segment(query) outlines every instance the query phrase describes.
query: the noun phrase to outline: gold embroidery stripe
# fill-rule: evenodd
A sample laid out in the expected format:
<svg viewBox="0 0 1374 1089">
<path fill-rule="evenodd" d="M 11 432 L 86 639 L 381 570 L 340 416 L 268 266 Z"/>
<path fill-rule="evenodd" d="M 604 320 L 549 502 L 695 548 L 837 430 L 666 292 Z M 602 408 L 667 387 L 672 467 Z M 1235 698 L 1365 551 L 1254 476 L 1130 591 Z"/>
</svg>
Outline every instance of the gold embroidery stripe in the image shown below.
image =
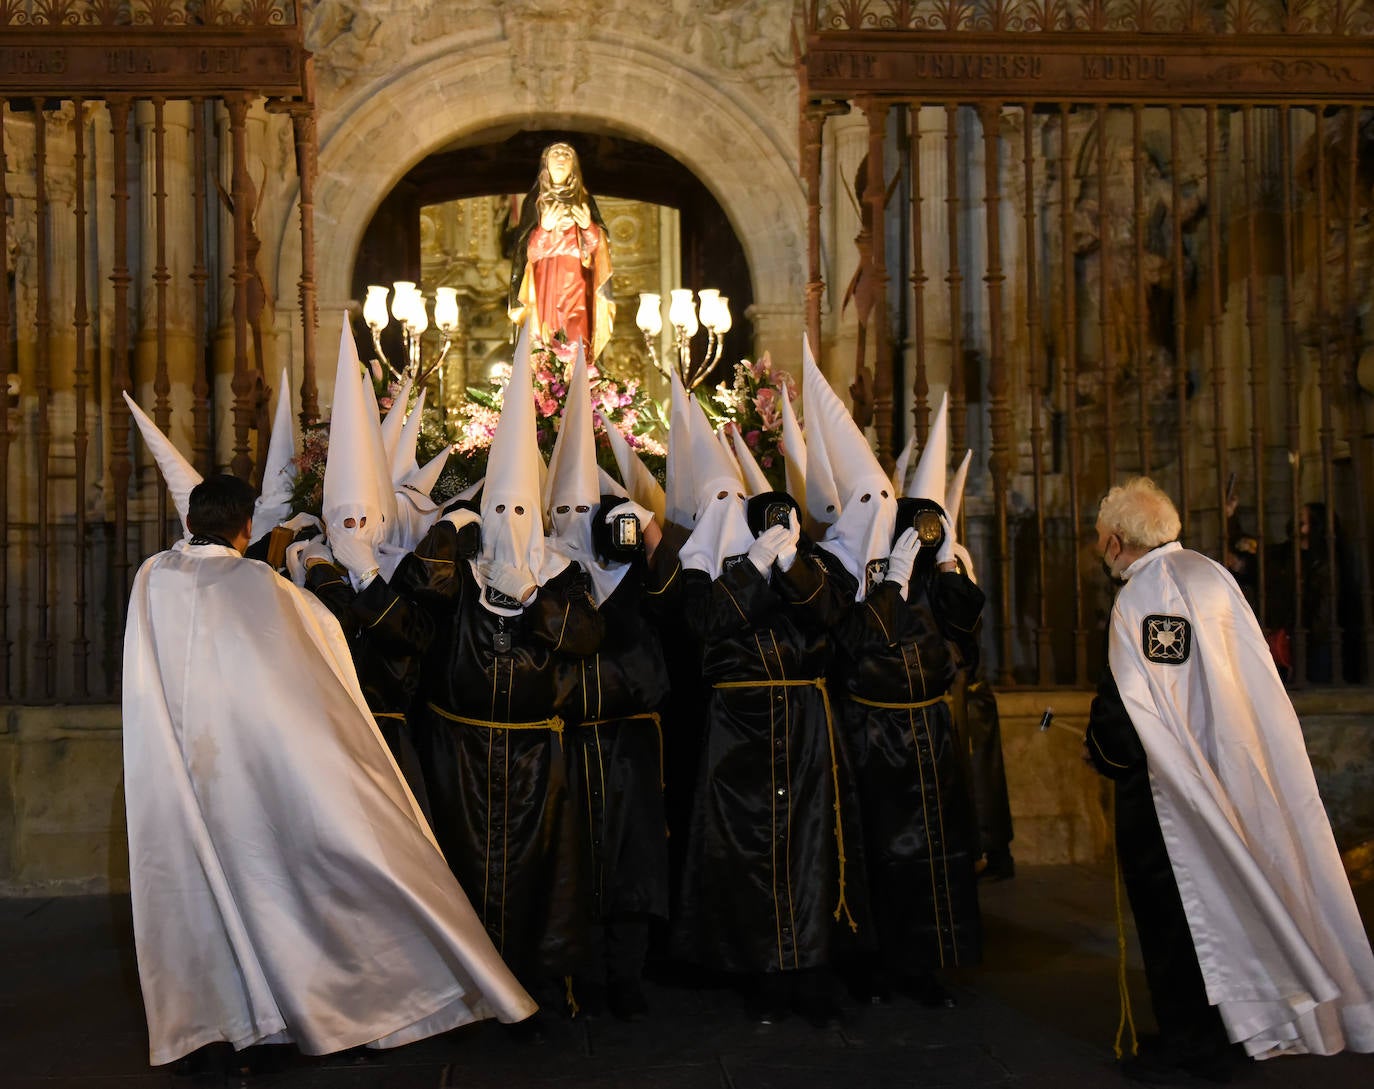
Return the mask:
<svg viewBox="0 0 1374 1089">
<path fill-rule="evenodd" d="M 880 709 L 895 710 L 915 710 L 933 706 L 942 702 L 948 702 L 948 695 L 943 695 L 920 701 L 902 702 L 892 702 L 871 700 L 863 697 L 851 694 L 848 698 L 859 704 Z"/>
</svg>

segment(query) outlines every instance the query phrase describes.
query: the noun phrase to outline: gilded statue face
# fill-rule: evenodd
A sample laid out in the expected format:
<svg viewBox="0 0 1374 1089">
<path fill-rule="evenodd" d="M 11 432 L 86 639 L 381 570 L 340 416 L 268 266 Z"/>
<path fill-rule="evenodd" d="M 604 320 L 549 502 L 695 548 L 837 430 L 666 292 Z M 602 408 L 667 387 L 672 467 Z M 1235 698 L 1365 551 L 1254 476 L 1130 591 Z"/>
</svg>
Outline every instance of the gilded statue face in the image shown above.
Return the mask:
<svg viewBox="0 0 1374 1089">
<path fill-rule="evenodd" d="M 556 186 L 562 185 L 566 181 L 573 170 L 576 162 L 576 155 L 572 148 L 565 144 L 554 144 L 545 153 L 546 168 L 551 182 Z"/>
</svg>

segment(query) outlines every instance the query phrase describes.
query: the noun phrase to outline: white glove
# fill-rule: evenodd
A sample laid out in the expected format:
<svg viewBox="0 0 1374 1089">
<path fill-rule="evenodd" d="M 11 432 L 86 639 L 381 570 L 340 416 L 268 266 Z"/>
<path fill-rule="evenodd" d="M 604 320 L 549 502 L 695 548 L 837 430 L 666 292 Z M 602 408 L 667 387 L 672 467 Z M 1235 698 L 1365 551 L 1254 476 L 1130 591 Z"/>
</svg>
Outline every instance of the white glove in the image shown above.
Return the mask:
<svg viewBox="0 0 1374 1089">
<path fill-rule="evenodd" d="M 524 572 L 508 565 L 495 563 L 484 563 L 479 568 L 486 584 L 498 592 L 523 603 L 536 587 L 536 583 Z"/>
<path fill-rule="evenodd" d="M 633 514 L 637 519 L 641 528 L 641 535 L 644 528 L 648 526 L 654 519 L 653 512 L 629 499 L 622 502 L 607 512 L 603 520 L 609 526 L 616 517 L 625 514 Z"/>
<path fill-rule="evenodd" d="M 955 535 L 953 526 L 945 515 L 941 513 L 940 520 L 945 532 L 942 542 L 939 546 L 936 555 L 936 565 L 955 561 Z"/>
<path fill-rule="evenodd" d="M 449 523 L 457 530 L 461 530 L 467 525 L 480 522 L 480 515 L 476 512 L 466 508 L 457 508 L 444 516 L 442 520 Z"/>
<path fill-rule="evenodd" d="M 297 534 L 310 527 L 323 531 L 323 527 L 319 518 L 308 513 L 302 512 L 281 523 L 283 527 L 290 529 Z"/>
<path fill-rule="evenodd" d="M 307 568 L 310 560 L 317 559 L 332 562 L 332 556 L 322 538 L 316 538 L 306 541 L 294 542 L 287 547 L 285 554 L 286 567 L 291 580 L 298 586 L 304 587 Z"/>
<path fill-rule="evenodd" d="M 763 576 L 767 577 L 774 562 L 789 540 L 790 528 L 782 526 L 772 526 L 758 536 L 750 546 L 747 554 L 749 559 Z"/>
<path fill-rule="evenodd" d="M 909 527 L 897 539 L 890 551 L 888 559 L 888 568 L 885 581 L 895 582 L 900 586 L 902 595 L 905 599 L 908 584 L 914 568 L 916 557 L 920 549 L 920 542 L 914 527 Z"/>
<path fill-rule="evenodd" d="M 378 572 L 379 566 L 375 542 L 370 535 L 361 535 L 345 528 L 330 534 L 329 541 L 335 559 L 348 570 L 355 589 L 362 590 Z"/>
<path fill-rule="evenodd" d="M 800 538 L 800 526 L 796 511 L 792 509 L 789 513 L 789 523 L 787 527 L 787 539 L 779 551 L 776 560 L 779 569 L 784 572 L 788 572 L 796 559 Z"/>
</svg>

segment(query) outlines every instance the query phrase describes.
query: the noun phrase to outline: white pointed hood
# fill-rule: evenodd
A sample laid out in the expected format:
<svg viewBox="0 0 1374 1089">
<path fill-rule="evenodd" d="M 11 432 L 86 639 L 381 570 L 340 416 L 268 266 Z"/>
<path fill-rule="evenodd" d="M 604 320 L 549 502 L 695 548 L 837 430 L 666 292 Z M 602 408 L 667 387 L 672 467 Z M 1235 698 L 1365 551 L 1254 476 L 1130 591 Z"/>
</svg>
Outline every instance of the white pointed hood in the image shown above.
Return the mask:
<svg viewBox="0 0 1374 1089">
<path fill-rule="evenodd" d="M 906 494 L 911 497 L 932 500 L 944 508 L 946 499 L 948 415 L 948 393 L 942 395 L 930 428 L 926 443 L 916 467 Z"/>
<path fill-rule="evenodd" d="M 261 493 L 255 502 L 251 535 L 254 542 L 290 517 L 290 503 L 296 478 L 294 427 L 288 373 L 283 367 L 278 392 L 278 398 L 263 476 Z"/>
<path fill-rule="evenodd" d="M 394 449 L 390 454 L 390 476 L 393 483 L 398 486 L 418 469 L 416 453 L 427 391 L 422 389 L 413 408 L 404 423 Z"/>
<path fill-rule="evenodd" d="M 948 503 L 943 505 L 952 526 L 957 528 L 957 522 L 960 513 L 973 451 L 967 448 L 965 454 L 950 480 L 947 493 Z"/>
<path fill-rule="evenodd" d="M 901 498 L 906 495 L 905 487 L 911 460 L 915 453 L 916 435 L 913 431 L 896 460 L 891 478 L 894 486 L 896 497 Z"/>
<path fill-rule="evenodd" d="M 600 502 L 601 484 L 596 462 L 590 389 L 583 345 L 578 341 L 559 430 L 550 461 L 545 496 L 545 510 L 552 529 L 552 542 L 557 549 L 580 564 L 589 574 L 598 606 L 613 594 L 629 569 L 628 563 L 603 563 L 598 559 L 593 541 L 592 524 Z"/>
<path fill-rule="evenodd" d="M 542 460 L 538 447 L 530 361 L 529 323 L 520 327 L 510 378 L 504 392 L 502 411 L 489 448 L 488 467 L 481 499 L 482 551 L 479 563 L 472 564 L 474 574 L 483 589 L 482 602 L 485 608 L 502 615 L 519 615 L 521 606 L 504 603 L 487 589 L 480 567 L 489 563 L 521 571 L 529 581 L 542 585 L 567 567 L 568 559 L 546 547 L 542 518 L 541 472 Z"/>
<path fill-rule="evenodd" d="M 754 539 L 747 522 L 743 485 L 731 456 L 714 435 L 702 408 L 693 398 L 690 407 L 691 450 L 694 477 L 697 482 L 695 520 L 691 535 L 678 556 L 683 568 L 703 571 L 713 579 L 719 577 L 727 559 L 746 553 Z"/>
<path fill-rule="evenodd" d="M 330 424 L 330 435 L 322 493 L 322 515 L 329 532 L 343 532 L 346 518 L 366 519 L 365 533 L 375 541 L 380 543 L 390 531 L 388 512 L 394 517 L 395 499 L 391 489 L 370 378 L 363 374 L 347 313 L 343 315 Z"/>
<path fill-rule="evenodd" d="M 653 512 L 660 525 L 665 521 L 665 495 L 664 490 L 613 422 L 602 416 L 601 421 L 614 455 L 625 489 L 633 500 Z"/>
<path fill-rule="evenodd" d="M 746 488 L 746 493 L 751 496 L 774 490 L 755 458 L 737 424 L 729 427 L 729 435 L 735 458 Z M 781 395 L 786 398 L 785 391 Z"/>
<path fill-rule="evenodd" d="M 412 380 L 408 375 L 403 380 L 389 410 L 381 423 L 382 438 L 388 465 L 394 465 L 397 450 L 407 414 L 407 409 L 412 388 Z"/>
<path fill-rule="evenodd" d="M 786 489 L 803 512 L 808 512 L 806 481 L 808 454 L 801 426 L 792 407 L 790 398 L 785 389 L 781 391 L 782 436 L 780 444 L 785 463 Z"/>
<path fill-rule="evenodd" d="M 816 364 L 808 340 L 803 338 L 803 398 L 807 421 L 805 437 L 805 510 L 809 518 L 820 528 L 833 524 L 840 517 L 841 501 L 827 447 L 825 430 L 817 421 L 824 413 L 823 405 L 833 402 L 843 407 Z"/>
<path fill-rule="evenodd" d="M 142 435 L 145 444 L 152 455 L 161 473 L 180 519 L 187 539 L 191 535 L 186 523 L 190 492 L 202 481 L 202 477 L 152 420 L 141 409 L 131 397 L 127 391 L 123 391 L 123 396 Z"/>
<path fill-rule="evenodd" d="M 435 501 L 430 494 L 447 462 L 452 448 L 446 445 L 438 454 L 424 465 L 413 470 L 395 487 L 396 507 L 396 526 L 391 536 L 392 544 L 406 552 L 412 551 L 437 520 L 441 511 L 441 504 Z"/>
<path fill-rule="evenodd" d="M 743 470 L 737 459 L 732 446 L 732 441 L 730 437 L 731 425 L 727 424 L 714 432 L 716 439 L 724 453 L 726 460 L 733 470 L 741 485 L 745 485 L 746 481 Z"/>
<path fill-rule="evenodd" d="M 840 500 L 840 515 L 825 532 L 821 544 L 839 559 L 857 582 L 856 600 L 864 600 L 872 586 L 883 578 L 896 520 L 896 497 L 891 479 L 882 469 L 867 440 L 849 412 L 811 361 L 806 362 L 805 382 L 809 468 L 816 436 L 820 437 L 834 475 L 834 484 Z"/>
<path fill-rule="evenodd" d="M 598 467 L 598 477 L 603 495 L 612 495 L 622 499 L 631 497 L 623 485 L 612 476 L 603 468 Z"/>
<path fill-rule="evenodd" d="M 379 489 L 382 499 L 388 536 L 395 530 L 396 503 L 389 461 L 386 455 L 385 446 L 380 430 L 381 412 L 371 374 L 364 367 L 361 381 L 364 404 L 366 408 L 365 417 L 370 423 L 368 441 L 372 443 L 377 454 L 376 469 Z"/>
<path fill-rule="evenodd" d="M 693 422 L 689 401 L 692 397 L 686 391 L 675 371 L 670 371 L 671 394 L 665 495 L 665 520 L 690 531 L 695 522 L 696 502 L 695 472 L 692 449 L 692 428 Z"/>
</svg>

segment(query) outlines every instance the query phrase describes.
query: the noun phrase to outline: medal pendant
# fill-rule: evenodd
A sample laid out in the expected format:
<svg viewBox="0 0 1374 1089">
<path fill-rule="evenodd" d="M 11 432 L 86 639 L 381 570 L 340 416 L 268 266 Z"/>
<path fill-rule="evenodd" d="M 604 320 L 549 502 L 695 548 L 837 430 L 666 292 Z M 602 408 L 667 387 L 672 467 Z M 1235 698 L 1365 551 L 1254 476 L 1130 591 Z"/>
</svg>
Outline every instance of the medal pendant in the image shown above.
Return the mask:
<svg viewBox="0 0 1374 1089">
<path fill-rule="evenodd" d="M 495 652 L 499 654 L 506 654 L 511 650 L 512 644 L 511 634 L 503 630 L 499 630 L 494 634 L 493 645 Z"/>
</svg>

